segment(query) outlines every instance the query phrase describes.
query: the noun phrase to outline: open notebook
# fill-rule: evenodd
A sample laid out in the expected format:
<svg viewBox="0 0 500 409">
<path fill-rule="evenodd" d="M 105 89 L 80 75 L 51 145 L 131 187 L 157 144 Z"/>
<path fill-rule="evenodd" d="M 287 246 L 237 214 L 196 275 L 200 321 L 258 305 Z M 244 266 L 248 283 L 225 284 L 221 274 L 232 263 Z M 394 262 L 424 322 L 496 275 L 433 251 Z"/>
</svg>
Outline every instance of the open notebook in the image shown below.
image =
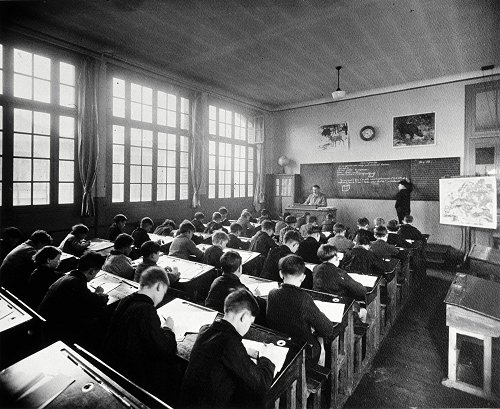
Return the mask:
<svg viewBox="0 0 500 409">
<path fill-rule="evenodd" d="M 281 370 L 285 361 L 289 348 L 277 346 L 273 344 L 266 344 L 262 342 L 245 339 L 241 341 L 249 353 L 249 349 L 257 352 L 259 356 L 263 354 L 263 350 L 266 349 L 266 356 L 272 361 L 275 366 L 274 377 Z M 248 354 L 251 356 L 254 354 Z"/>
<path fill-rule="evenodd" d="M 344 310 L 345 305 L 342 303 L 326 302 L 315 300 L 315 303 L 318 307 L 327 317 L 330 321 L 338 323 L 342 322 Z"/>
</svg>

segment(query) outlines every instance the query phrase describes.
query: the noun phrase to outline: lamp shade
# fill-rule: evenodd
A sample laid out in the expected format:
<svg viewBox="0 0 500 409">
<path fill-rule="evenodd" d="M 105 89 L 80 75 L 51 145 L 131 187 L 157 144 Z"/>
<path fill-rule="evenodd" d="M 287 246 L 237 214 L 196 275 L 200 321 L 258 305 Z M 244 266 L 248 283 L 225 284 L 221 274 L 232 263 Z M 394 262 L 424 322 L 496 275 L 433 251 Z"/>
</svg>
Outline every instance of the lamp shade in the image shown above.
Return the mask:
<svg viewBox="0 0 500 409">
<path fill-rule="evenodd" d="M 278 158 L 278 162 L 279 166 L 283 167 L 287 166 L 290 162 L 290 159 L 283 155 Z"/>
</svg>

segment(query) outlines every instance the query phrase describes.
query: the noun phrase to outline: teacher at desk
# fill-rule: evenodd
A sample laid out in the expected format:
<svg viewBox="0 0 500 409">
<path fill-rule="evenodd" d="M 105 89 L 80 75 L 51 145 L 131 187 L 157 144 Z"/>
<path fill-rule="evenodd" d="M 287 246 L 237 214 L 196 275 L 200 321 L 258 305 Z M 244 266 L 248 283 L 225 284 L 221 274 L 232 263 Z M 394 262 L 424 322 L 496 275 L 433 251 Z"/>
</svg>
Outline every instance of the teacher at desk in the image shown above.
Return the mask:
<svg viewBox="0 0 500 409">
<path fill-rule="evenodd" d="M 400 225 L 406 215 L 410 215 L 411 210 L 410 209 L 410 196 L 413 189 L 413 185 L 408 179 L 404 179 L 399 182 L 398 188 L 399 190 L 396 196 L 396 201 L 395 205 Z"/>
<path fill-rule="evenodd" d="M 327 201 L 326 197 L 322 192 L 321 194 L 319 185 L 313 185 L 312 189 L 312 193 L 311 193 L 303 204 L 306 205 L 314 205 L 318 206 L 323 207 L 327 206 Z"/>
</svg>

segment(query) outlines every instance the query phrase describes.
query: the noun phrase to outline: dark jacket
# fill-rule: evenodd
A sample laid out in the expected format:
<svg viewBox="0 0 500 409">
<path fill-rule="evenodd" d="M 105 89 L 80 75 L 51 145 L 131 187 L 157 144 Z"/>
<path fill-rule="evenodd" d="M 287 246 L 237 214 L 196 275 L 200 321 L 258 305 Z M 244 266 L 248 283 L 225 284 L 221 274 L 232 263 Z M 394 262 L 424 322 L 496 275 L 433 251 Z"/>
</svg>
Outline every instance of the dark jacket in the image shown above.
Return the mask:
<svg viewBox="0 0 500 409">
<path fill-rule="evenodd" d="M 250 244 L 249 242 L 245 242 L 240 239 L 234 233 L 230 233 L 229 236 L 229 240 L 226 246 L 228 248 L 237 249 L 248 250 Z"/>
<path fill-rule="evenodd" d="M 317 256 L 317 252 L 321 244 L 321 243 L 312 237 L 307 237 L 300 243 L 296 254 L 303 258 L 304 261 L 311 263 L 318 264 L 321 262 Z"/>
<path fill-rule="evenodd" d="M 400 214 L 403 216 L 410 214 L 410 199 L 411 193 L 413 189 L 413 184 L 408 182 L 407 188 L 399 190 L 396 196 L 395 208 L 396 208 L 398 215 Z"/>
<path fill-rule="evenodd" d="M 328 239 L 328 244 L 334 245 L 337 249 L 337 250 L 341 252 L 345 252 L 353 248 L 355 246 L 354 245 L 353 241 L 340 234 L 336 234 L 335 236 Z"/>
<path fill-rule="evenodd" d="M 354 241 L 358 242 L 358 235 L 365 235 L 370 241 L 371 242 L 375 241 L 376 239 L 372 231 L 371 230 L 359 229 L 354 233 Z"/>
<path fill-rule="evenodd" d="M 195 228 L 195 231 L 198 232 L 204 232 L 205 230 L 205 226 L 201 220 L 197 219 L 193 219 L 191 222 Z"/>
<path fill-rule="evenodd" d="M 270 328 L 296 338 L 307 343 L 312 346 L 312 353 L 308 356 L 313 362 L 317 362 L 319 358 L 321 348 L 317 339 L 310 329 L 313 328 L 318 336 L 326 337 L 333 335 L 334 329 L 334 325 L 319 309 L 315 304 L 311 296 L 299 288 L 295 286 L 287 284 L 282 284 L 281 288 L 277 289 L 271 290 L 268 296 L 266 316 L 267 322 Z"/>
<path fill-rule="evenodd" d="M 371 251 L 359 246 L 355 246 L 349 253 L 347 253 L 343 261 L 342 266 L 346 271 L 361 274 L 373 275 L 378 274 L 382 274 L 386 271 L 389 271 L 389 266 L 385 261 L 378 257 Z"/>
<path fill-rule="evenodd" d="M 399 247 L 403 247 L 407 248 L 411 247 L 411 244 L 409 243 L 398 234 L 392 232 L 388 232 L 388 234 L 387 243 Z"/>
<path fill-rule="evenodd" d="M 142 245 L 145 242 L 150 240 L 150 238 L 147 231 L 144 229 L 140 227 L 138 227 L 132 232 L 132 236 L 134 240 L 134 246 L 139 249 Z"/>
<path fill-rule="evenodd" d="M 344 270 L 337 267 L 333 264 L 329 262 L 324 262 L 314 268 L 313 275 L 313 290 L 347 297 L 356 299 L 357 300 L 364 300 L 366 293 L 366 288 L 360 283 L 352 279 Z"/>
<path fill-rule="evenodd" d="M 29 278 L 34 269 L 34 263 L 32 259 L 37 250 L 35 249 L 34 244 L 31 240 L 28 240 L 14 248 L 5 258 L 0 267 L 0 285 L 22 299 L 26 301 Z"/>
<path fill-rule="evenodd" d="M 400 235 L 403 239 L 416 240 L 423 241 L 423 237 L 421 233 L 418 229 L 413 226 L 409 224 L 402 224 L 399 229 L 398 231 L 398 235 Z"/>
<path fill-rule="evenodd" d="M 242 288 L 249 289 L 243 284 L 242 284 L 238 276 L 233 273 L 228 274 L 224 274 L 214 280 L 211 286 L 207 297 L 205 301 L 205 306 L 209 307 L 222 313 L 224 312 L 224 301 L 227 296 L 231 293 L 238 289 Z"/>
<path fill-rule="evenodd" d="M 175 400 L 172 394 L 180 384 L 177 373 L 173 364 L 177 347 L 174 333 L 170 329 L 162 327 L 152 299 L 146 295 L 135 293 L 122 299 L 113 314 L 104 343 L 104 355 L 109 364 L 115 369 L 131 380 L 155 395 L 164 399 L 169 402 Z"/>
<path fill-rule="evenodd" d="M 97 340 L 103 329 L 100 322 L 107 301 L 106 297 L 92 292 L 88 289 L 85 275 L 76 269 L 58 279 L 49 289 L 41 303 L 38 311 L 47 321 L 47 333 L 48 339 L 53 341 L 59 339 L 67 343 L 80 343 L 84 345 Z"/>
<path fill-rule="evenodd" d="M 399 251 L 394 245 L 389 244 L 385 241 L 380 239 L 375 240 L 377 241 L 372 242 L 370 246 L 370 250 L 377 255 L 380 259 L 390 258 L 398 255 Z"/>
<path fill-rule="evenodd" d="M 58 247 L 65 253 L 73 255 L 77 257 L 81 257 L 83 253 L 87 250 L 88 246 L 88 242 L 78 238 L 74 235 L 70 233 L 64 239 Z"/>
<path fill-rule="evenodd" d="M 188 260 L 190 255 L 194 255 L 198 259 L 202 259 L 204 253 L 200 249 L 196 247 L 195 243 L 185 235 L 180 235 L 175 237 L 171 244 L 169 251 L 170 256 L 176 257 Z"/>
<path fill-rule="evenodd" d="M 218 230 L 221 230 L 227 233 L 229 231 L 223 227 L 222 223 L 213 221 L 210 221 L 207 225 L 207 226 L 204 230 L 205 233 L 213 234 L 212 233 Z"/>
<path fill-rule="evenodd" d="M 213 245 L 206 249 L 206 250 L 203 257 L 203 263 L 206 264 L 211 265 L 219 269 L 220 269 L 221 266 L 220 261 L 221 256 L 224 254 L 223 250 L 219 246 Z"/>
<path fill-rule="evenodd" d="M 36 310 L 40 304 L 48 290 L 51 285 L 56 281 L 63 276 L 63 274 L 53 269 L 43 265 L 36 268 L 32 273 L 29 279 L 28 290 L 28 295 L 27 302 L 32 308 Z"/>
<path fill-rule="evenodd" d="M 107 239 L 110 241 L 114 242 L 116 238 L 119 234 L 123 233 L 123 231 L 119 228 L 115 222 L 109 227 L 107 237 Z"/>
<path fill-rule="evenodd" d="M 260 406 L 263 398 L 272 384 L 274 368 L 274 364 L 266 358 L 259 358 L 257 364 L 253 363 L 241 342 L 242 338 L 230 323 L 222 319 L 203 329 L 198 336 L 191 353 L 189 362 L 181 389 L 180 407 L 197 408 L 223 408 L 245 406 L 255 407 Z"/>
<path fill-rule="evenodd" d="M 266 257 L 270 249 L 277 246 L 276 242 L 264 231 L 258 231 L 252 238 L 250 244 L 249 251 L 257 252 Z"/>
</svg>

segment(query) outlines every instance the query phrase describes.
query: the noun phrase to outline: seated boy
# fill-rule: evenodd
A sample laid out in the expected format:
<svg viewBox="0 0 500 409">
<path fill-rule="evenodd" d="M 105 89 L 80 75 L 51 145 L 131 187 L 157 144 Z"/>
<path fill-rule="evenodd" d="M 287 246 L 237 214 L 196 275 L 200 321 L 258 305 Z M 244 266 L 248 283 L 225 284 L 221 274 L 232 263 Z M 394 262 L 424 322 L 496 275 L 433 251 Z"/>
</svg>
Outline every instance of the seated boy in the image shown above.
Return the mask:
<svg viewBox="0 0 500 409">
<path fill-rule="evenodd" d="M 111 225 L 108 230 L 107 239 L 114 242 L 114 241 L 118 235 L 124 232 L 124 229 L 126 224 L 127 218 L 125 215 L 121 214 L 116 214 L 113 219 L 113 223 Z"/>
<path fill-rule="evenodd" d="M 242 228 L 242 234 L 240 234 L 244 237 L 252 237 L 254 229 L 250 221 L 251 217 L 251 213 L 247 211 L 242 211 L 241 215 L 238 219 L 237 222 Z"/>
<path fill-rule="evenodd" d="M 275 235 L 278 236 L 279 236 L 280 230 L 286 226 L 287 225 L 285 221 L 286 217 L 290 215 L 290 213 L 288 212 L 284 212 L 283 215 L 283 217 L 278 220 L 275 225 Z"/>
<path fill-rule="evenodd" d="M 224 250 L 229 240 L 229 236 L 222 231 L 215 231 L 212 236 L 212 241 L 213 245 L 206 249 L 203 258 L 203 263 L 206 264 L 211 265 L 219 269 L 221 268 L 220 261 L 221 258 L 224 253 L 223 249 Z"/>
<path fill-rule="evenodd" d="M 313 215 L 310 215 L 308 219 L 308 222 L 304 224 L 299 228 L 299 232 L 303 238 L 306 238 L 308 229 L 313 226 L 317 226 L 317 217 Z"/>
<path fill-rule="evenodd" d="M 370 251 L 370 242 L 368 238 L 362 235 L 358 239 L 358 243 L 345 257 L 343 263 L 343 268 L 350 272 L 361 274 L 371 275 L 382 274 L 386 271 L 388 271 L 388 264 L 383 260 Z"/>
<path fill-rule="evenodd" d="M 174 221 L 170 219 L 166 218 L 163 223 L 157 227 L 154 231 L 154 234 L 165 236 L 169 236 L 170 235 L 172 231 L 177 229 L 177 227 Z"/>
<path fill-rule="evenodd" d="M 301 226 L 309 222 L 310 212 L 305 212 L 302 216 L 298 217 L 296 221 L 296 228 L 299 230 Z"/>
<path fill-rule="evenodd" d="M 371 243 L 370 248 L 371 251 L 376 254 L 379 258 L 384 259 L 394 257 L 398 255 L 399 251 L 395 246 L 387 243 L 387 235 L 388 235 L 386 227 L 381 225 L 375 228 L 374 232 L 377 240 Z"/>
<path fill-rule="evenodd" d="M 224 303 L 224 317 L 208 327 L 201 330 L 193 347 L 181 389 L 180 407 L 199 408 L 231 408 L 243 406 L 252 407 L 262 407 L 262 399 L 268 391 L 272 383 L 275 366 L 267 356 L 266 347 L 257 359 L 257 365 L 252 361 L 241 341 L 243 337 L 248 331 L 259 311 L 259 306 L 251 293 L 244 289 L 240 289 L 228 295 Z"/>
<path fill-rule="evenodd" d="M 334 216 L 332 213 L 328 213 L 325 218 L 325 219 L 322 224 L 322 231 L 325 232 L 333 232 L 334 226 Z"/>
<path fill-rule="evenodd" d="M 284 238 L 285 234 L 289 231 L 298 231 L 295 226 L 297 221 L 296 217 L 292 215 L 290 215 L 285 218 L 285 221 L 286 225 L 279 232 L 279 243 L 283 243 Z"/>
<path fill-rule="evenodd" d="M 379 226 L 385 226 L 385 221 L 382 217 L 378 217 L 374 219 L 374 230 Z"/>
<path fill-rule="evenodd" d="M 150 240 L 149 233 L 153 227 L 153 223 L 152 219 L 148 217 L 141 218 L 140 227 L 136 228 L 132 233 L 132 236 L 134 240 L 135 247 L 139 250 L 143 243 Z"/>
<path fill-rule="evenodd" d="M 358 240 L 359 236 L 363 235 L 368 238 L 369 242 L 375 241 L 375 238 L 371 230 L 370 231 L 369 221 L 366 217 L 362 217 L 357 220 L 357 225 L 358 229 L 357 230 L 354 234 L 354 242 L 358 244 Z"/>
<path fill-rule="evenodd" d="M 403 222 L 399 229 L 398 233 L 402 238 L 406 240 L 423 241 L 424 239 L 420 231 L 412 225 L 414 218 L 410 215 L 405 215 L 403 221 Z"/>
<path fill-rule="evenodd" d="M 22 240 L 22 233 L 18 228 L 14 227 L 8 227 L 3 229 L 2 234 L 0 241 L 0 265 L 7 255 L 9 253 L 16 247 L 19 245 Z"/>
<path fill-rule="evenodd" d="M 113 249 L 107 257 L 102 269 L 105 271 L 130 280 L 134 279 L 134 268 L 132 265 L 132 261 L 129 257 L 134 245 L 134 239 L 129 235 L 125 233 L 121 233 L 115 240 Z"/>
<path fill-rule="evenodd" d="M 387 239 L 387 243 L 390 244 L 394 245 L 397 247 L 401 247 L 408 248 L 412 245 L 408 242 L 398 234 L 399 227 L 399 223 L 397 220 L 393 219 L 388 222 L 387 226 L 388 234 Z"/>
<path fill-rule="evenodd" d="M 163 299 L 169 287 L 169 280 L 162 268 L 151 266 L 142 272 L 139 282 L 140 286 L 137 292 L 129 295 L 121 300 L 113 314 L 104 342 L 103 351 L 105 359 L 111 366 L 129 379 L 156 396 L 170 403 L 174 402 L 180 382 L 175 366 L 175 357 L 177 346 L 174 334 L 172 330 L 174 323 L 170 317 L 161 322 L 155 308 Z"/>
<path fill-rule="evenodd" d="M 37 251 L 47 245 L 51 245 L 52 241 L 52 237 L 44 230 L 37 230 L 31 234 L 30 239 L 20 244 L 7 254 L 0 267 L 0 285 L 8 290 L 21 299 L 26 300 L 28 283 L 30 275 L 34 268 L 33 257 Z"/>
<path fill-rule="evenodd" d="M 104 262 L 104 257 L 94 251 L 87 251 L 78 261 L 78 268 L 58 279 L 49 289 L 38 308 L 38 312 L 47 320 L 46 333 L 47 341 L 52 342 L 60 339 L 68 344 L 77 343 L 81 345 L 95 347 L 101 339 L 103 333 L 101 325 L 108 296 L 102 293 L 102 288 L 98 287 L 94 292 L 90 291 L 87 285 L 99 272 Z"/>
<path fill-rule="evenodd" d="M 229 240 L 227 244 L 227 248 L 240 249 L 244 250 L 248 250 L 250 242 L 245 242 L 238 238 L 242 234 L 242 230 L 241 226 L 237 223 L 232 223 L 230 226 Z"/>
<path fill-rule="evenodd" d="M 88 227 L 83 224 L 79 224 L 72 226 L 72 230 L 63 240 L 59 246 L 62 252 L 73 255 L 79 257 L 86 251 L 90 244 L 90 241 L 86 240 L 86 237 L 89 231 Z"/>
<path fill-rule="evenodd" d="M 227 233 L 227 231 L 223 226 L 221 222 L 222 221 L 222 217 L 220 213 L 218 212 L 214 212 L 212 216 L 212 220 L 209 222 L 204 230 L 205 233 L 207 233 L 211 234 L 218 230 L 221 230 Z"/>
<path fill-rule="evenodd" d="M 171 256 L 189 260 L 189 256 L 192 255 L 198 260 L 202 260 L 204 252 L 197 248 L 195 244 L 192 240 L 193 235 L 195 231 L 195 228 L 192 223 L 186 220 L 181 223 L 178 230 L 177 235 L 172 242 L 169 251 L 169 255 Z"/>
<path fill-rule="evenodd" d="M 221 222 L 223 226 L 230 226 L 231 223 L 228 218 L 228 211 L 226 207 L 220 207 L 218 211 L 221 214 L 222 218 Z"/>
<path fill-rule="evenodd" d="M 228 251 L 221 256 L 220 261 L 220 267 L 222 271 L 222 275 L 214 280 L 211 286 L 207 297 L 205 301 L 205 306 L 221 312 L 224 310 L 224 301 L 230 293 L 241 288 L 248 288 L 240 282 L 240 277 L 242 273 L 241 267 L 242 257 L 236 252 L 232 251 Z"/>
<path fill-rule="evenodd" d="M 191 222 L 195 228 L 195 231 L 198 232 L 203 233 L 205 230 L 205 226 L 203 222 L 203 221 L 205 218 L 205 217 L 204 213 L 200 212 L 196 212 L 192 221 Z"/>
<path fill-rule="evenodd" d="M 320 246 L 321 245 L 319 241 L 321 231 L 321 227 L 316 225 L 311 225 L 307 231 L 307 236 L 299 245 L 298 249 L 296 253 L 298 256 L 302 257 L 304 261 L 310 263 L 319 264 L 320 262 L 317 253 Z"/>
<path fill-rule="evenodd" d="M 274 241 L 272 237 L 274 233 L 274 222 L 265 219 L 261 226 L 261 230 L 254 235 L 251 240 L 249 250 L 251 251 L 260 253 L 262 256 L 266 257 L 270 249 L 277 246 L 276 242 Z"/>
<path fill-rule="evenodd" d="M 160 257 L 160 253 L 161 247 L 158 243 L 151 241 L 146 241 L 141 247 L 140 251 L 142 256 L 142 260 L 140 264 L 136 267 L 134 277 L 134 281 L 140 282 L 140 278 L 143 271 L 150 267 L 157 266 L 157 263 Z M 180 274 L 176 266 L 172 268 L 168 267 L 164 269 L 167 276 L 169 280 L 170 284 L 172 284 L 178 281 L 180 277 Z"/>
<path fill-rule="evenodd" d="M 323 337 L 333 336 L 334 330 L 334 325 L 318 308 L 309 294 L 299 288 L 305 277 L 305 268 L 304 261 L 298 255 L 288 255 L 280 260 L 279 264 L 280 272 L 283 282 L 281 288 L 271 290 L 268 296 L 266 318 L 269 327 L 273 329 L 305 342 L 313 348 L 306 351 L 306 358 L 313 363 L 317 363 L 320 355 L 321 349 L 319 341 L 312 332 L 313 327 L 318 336 Z"/>
<path fill-rule="evenodd" d="M 346 227 L 340 223 L 335 223 L 334 228 L 335 236 L 328 239 L 328 244 L 335 246 L 338 251 L 345 252 L 353 248 L 354 246 L 354 242 L 346 237 Z"/>
<path fill-rule="evenodd" d="M 266 209 L 261 209 L 260 213 L 260 217 L 257 220 L 258 223 L 261 224 L 262 224 L 263 221 L 267 220 L 271 220 L 271 216 L 270 212 Z"/>
</svg>

